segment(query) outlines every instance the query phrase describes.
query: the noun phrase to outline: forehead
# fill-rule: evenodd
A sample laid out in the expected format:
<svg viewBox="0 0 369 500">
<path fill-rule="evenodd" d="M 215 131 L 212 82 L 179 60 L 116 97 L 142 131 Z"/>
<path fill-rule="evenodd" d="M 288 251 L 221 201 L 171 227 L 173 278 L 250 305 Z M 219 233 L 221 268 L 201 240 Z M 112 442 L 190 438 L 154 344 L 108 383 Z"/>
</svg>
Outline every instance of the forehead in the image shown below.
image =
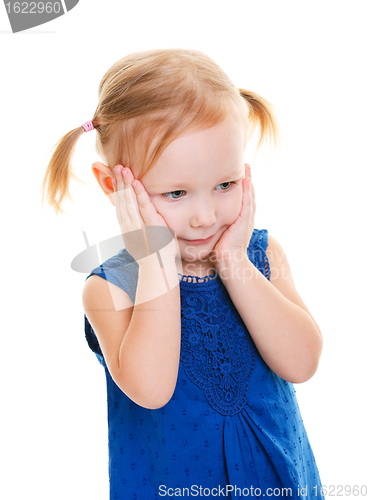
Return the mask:
<svg viewBox="0 0 369 500">
<path fill-rule="evenodd" d="M 149 184 L 152 189 L 169 187 L 175 184 L 193 184 L 194 180 L 198 183 L 210 183 L 223 176 L 222 183 L 229 176 L 240 176 L 244 171 L 243 157 L 245 148 L 245 130 L 242 124 L 233 118 L 228 118 L 214 127 L 184 135 L 173 141 L 164 151 L 152 169 L 142 179 L 145 185 Z"/>
</svg>

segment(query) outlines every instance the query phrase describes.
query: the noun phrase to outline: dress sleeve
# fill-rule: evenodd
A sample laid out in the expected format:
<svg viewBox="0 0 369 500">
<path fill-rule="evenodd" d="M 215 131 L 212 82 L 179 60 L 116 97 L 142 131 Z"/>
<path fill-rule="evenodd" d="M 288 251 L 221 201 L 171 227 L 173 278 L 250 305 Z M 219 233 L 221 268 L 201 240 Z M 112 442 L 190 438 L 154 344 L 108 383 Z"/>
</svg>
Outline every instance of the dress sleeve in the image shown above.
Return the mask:
<svg viewBox="0 0 369 500">
<path fill-rule="evenodd" d="M 137 263 L 124 248 L 116 255 L 112 257 L 96 268 L 92 270 L 89 276 L 87 276 L 86 280 L 93 275 L 97 275 L 119 287 L 129 295 L 133 303 L 135 303 L 135 299 L 138 277 L 138 270 L 139 268 Z"/>
<path fill-rule="evenodd" d="M 248 256 L 251 261 L 264 276 L 270 281 L 270 267 L 269 260 L 266 254 L 266 251 L 268 243 L 268 231 L 265 229 L 254 229 L 247 251 Z"/>
</svg>

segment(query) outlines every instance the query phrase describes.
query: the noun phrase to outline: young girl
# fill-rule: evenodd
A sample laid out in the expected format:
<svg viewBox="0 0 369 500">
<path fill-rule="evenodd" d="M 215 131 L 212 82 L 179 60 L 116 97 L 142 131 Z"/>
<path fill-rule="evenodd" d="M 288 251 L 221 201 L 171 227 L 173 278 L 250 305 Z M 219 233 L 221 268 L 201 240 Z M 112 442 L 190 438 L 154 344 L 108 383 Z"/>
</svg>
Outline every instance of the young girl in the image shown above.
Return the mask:
<svg viewBox="0 0 369 500">
<path fill-rule="evenodd" d="M 246 143 L 256 125 L 260 124 L 260 144 L 269 139 L 277 139 L 277 126 L 270 103 L 255 93 L 236 88 L 220 68 L 209 57 L 197 51 L 175 49 L 135 53 L 116 62 L 103 77 L 99 89 L 99 102 L 93 119 L 65 135 L 56 146 L 42 185 L 57 213 L 64 198 L 69 196 L 70 162 L 74 146 L 84 131 L 97 130 L 97 150 L 105 163 L 93 163 L 94 177 L 115 208 L 125 247 L 89 274 L 84 287 L 85 333 L 89 345 L 106 371 L 108 402 L 110 499 L 139 500 L 183 497 L 238 498 L 253 497 L 323 498 L 320 479 L 292 385 L 311 379 L 317 368 L 323 345 L 320 330 L 295 288 L 287 259 L 280 244 L 265 230 L 254 229 L 255 201 L 250 168 L 243 160 Z"/>
</svg>

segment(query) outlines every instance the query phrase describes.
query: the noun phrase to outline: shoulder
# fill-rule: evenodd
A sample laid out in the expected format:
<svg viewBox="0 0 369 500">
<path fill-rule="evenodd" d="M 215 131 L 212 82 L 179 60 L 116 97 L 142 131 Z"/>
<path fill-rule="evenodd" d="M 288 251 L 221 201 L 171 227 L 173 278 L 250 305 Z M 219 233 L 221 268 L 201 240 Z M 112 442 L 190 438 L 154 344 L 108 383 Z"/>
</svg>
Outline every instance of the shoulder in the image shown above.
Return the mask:
<svg viewBox="0 0 369 500">
<path fill-rule="evenodd" d="M 119 286 L 113 283 L 109 280 L 105 279 L 98 275 L 91 275 L 85 282 L 83 289 L 82 298 L 84 309 L 89 320 L 97 313 L 118 311 L 132 307 L 133 303 L 129 295 Z"/>
<path fill-rule="evenodd" d="M 129 281 L 131 276 L 131 263 L 130 255 L 124 250 L 120 250 L 118 254 L 108 259 L 102 264 L 91 271 L 90 275 L 86 278 L 83 289 L 82 298 L 83 305 L 88 319 L 93 326 L 94 320 L 96 316 L 103 316 L 103 312 L 114 312 L 128 309 L 132 307 L 134 300 Z"/>
<path fill-rule="evenodd" d="M 300 307 L 308 313 L 316 323 L 312 315 L 304 302 L 298 292 L 294 282 L 291 269 L 285 250 L 276 238 L 268 234 L 266 254 L 268 258 L 270 267 L 270 282 L 279 292 L 292 302 Z"/>
<path fill-rule="evenodd" d="M 266 253 L 269 262 L 270 270 L 270 281 L 274 286 L 282 291 L 293 284 L 294 285 L 292 273 L 285 250 L 277 239 L 268 233 L 265 253 Z"/>
<path fill-rule="evenodd" d="M 285 270 L 284 277 L 293 280 L 291 271 L 290 267 L 285 250 L 276 238 L 269 234 L 267 235 L 266 250 L 266 254 L 268 258 L 271 268 L 271 281 L 279 277 L 280 273 L 276 271 Z"/>
</svg>

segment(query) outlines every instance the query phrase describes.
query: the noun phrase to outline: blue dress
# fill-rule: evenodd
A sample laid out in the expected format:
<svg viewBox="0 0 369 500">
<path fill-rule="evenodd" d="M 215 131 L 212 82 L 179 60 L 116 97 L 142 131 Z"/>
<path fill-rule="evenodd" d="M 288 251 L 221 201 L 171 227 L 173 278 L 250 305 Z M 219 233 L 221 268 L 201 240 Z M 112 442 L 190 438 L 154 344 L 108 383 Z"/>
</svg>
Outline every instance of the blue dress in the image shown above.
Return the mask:
<svg viewBox="0 0 369 500">
<path fill-rule="evenodd" d="M 96 337 L 85 315 L 85 334 L 89 345 L 104 368 L 107 382 L 109 449 L 110 500 L 150 500 L 199 497 L 236 499 L 249 497 L 258 498 L 322 499 L 320 477 L 301 416 L 293 385 L 276 375 L 263 360 L 219 276 L 215 274 L 204 279 L 185 276 L 180 276 L 181 316 L 181 351 L 177 383 L 172 399 L 161 409 L 146 409 L 131 401 L 114 382 L 108 370 Z M 134 304 L 138 270 L 137 262 L 124 248 L 92 272 L 86 279 L 94 274 L 103 277 L 126 291 Z M 247 252 L 250 259 L 263 275 L 270 279 L 270 267 L 265 251 L 267 247 L 267 230 L 254 229 Z"/>
</svg>

